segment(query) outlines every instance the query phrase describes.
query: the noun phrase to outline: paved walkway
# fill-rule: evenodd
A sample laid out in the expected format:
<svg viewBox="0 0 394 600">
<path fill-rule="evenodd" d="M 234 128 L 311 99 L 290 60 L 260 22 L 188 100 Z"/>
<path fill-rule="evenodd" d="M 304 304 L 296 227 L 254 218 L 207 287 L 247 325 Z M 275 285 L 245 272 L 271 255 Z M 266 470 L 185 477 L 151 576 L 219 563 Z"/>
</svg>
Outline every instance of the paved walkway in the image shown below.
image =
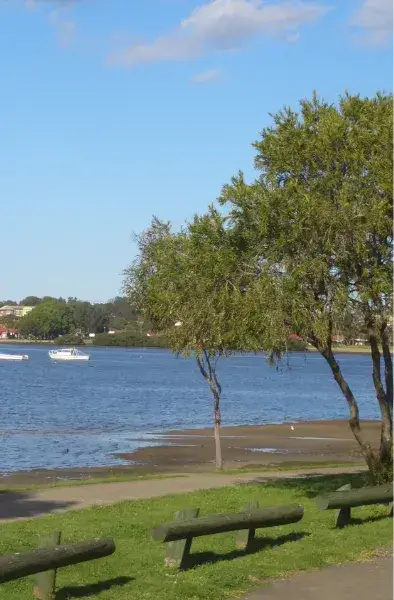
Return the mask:
<svg viewBox="0 0 394 600">
<path fill-rule="evenodd" d="M 286 600 L 290 599 L 296 600 L 393 600 L 393 557 L 384 557 L 370 563 L 354 563 L 329 567 L 324 570 L 300 574 L 289 580 L 279 581 L 269 585 L 261 590 L 248 594 L 243 600 Z"/>
<path fill-rule="evenodd" d="M 229 475 L 213 474 L 190 474 L 185 477 L 172 477 L 157 479 L 110 483 L 66 486 L 49 488 L 31 491 L 17 491 L 0 493 L 0 522 L 7 522 L 42 516 L 49 514 L 84 508 L 95 505 L 104 505 L 113 504 L 121 501 L 143 499 L 173 494 L 184 493 L 207 489 L 280 479 L 287 479 L 310 475 L 352 473 L 361 471 L 360 467 L 343 467 L 341 468 L 326 468 L 274 473 L 268 472 Z"/>
</svg>

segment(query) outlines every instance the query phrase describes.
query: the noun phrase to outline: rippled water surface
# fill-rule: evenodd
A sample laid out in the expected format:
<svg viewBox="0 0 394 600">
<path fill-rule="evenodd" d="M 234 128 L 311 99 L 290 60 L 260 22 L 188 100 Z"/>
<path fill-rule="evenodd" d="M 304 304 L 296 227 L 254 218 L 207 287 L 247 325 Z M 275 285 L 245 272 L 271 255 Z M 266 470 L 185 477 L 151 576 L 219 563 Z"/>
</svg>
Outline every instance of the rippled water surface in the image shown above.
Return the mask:
<svg viewBox="0 0 394 600">
<path fill-rule="evenodd" d="M 7 347 L 2 345 L 0 350 L 28 354 L 29 362 L 0 362 L 0 462 L 2 472 L 34 468 L 52 468 L 120 464 L 114 454 L 155 443 L 153 434 L 163 430 L 210 426 L 212 422 L 212 404 L 208 389 L 192 359 L 177 358 L 164 350 L 117 349 L 91 348 L 92 360 L 85 364 L 52 363 L 47 354 L 48 347 Z M 315 354 L 291 354 L 290 366 L 279 370 L 268 366 L 262 356 L 246 355 L 224 359 L 219 364 L 219 373 L 223 388 L 222 408 L 223 425 L 274 423 L 290 421 L 347 417 L 346 403 L 337 388 L 323 359 Z M 340 363 L 358 399 L 362 418 L 378 418 L 371 380 L 371 362 L 368 355 L 340 355 Z"/>
</svg>

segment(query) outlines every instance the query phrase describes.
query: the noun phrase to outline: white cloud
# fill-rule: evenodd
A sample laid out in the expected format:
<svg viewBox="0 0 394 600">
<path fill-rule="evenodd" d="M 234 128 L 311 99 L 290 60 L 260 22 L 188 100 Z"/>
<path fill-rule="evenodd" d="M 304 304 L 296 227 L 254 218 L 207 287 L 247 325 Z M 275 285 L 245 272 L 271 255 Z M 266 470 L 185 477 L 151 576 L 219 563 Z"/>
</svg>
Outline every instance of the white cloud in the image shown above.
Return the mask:
<svg viewBox="0 0 394 600">
<path fill-rule="evenodd" d="M 66 48 L 70 46 L 74 40 L 76 35 L 76 25 L 75 21 L 69 20 L 62 20 L 58 26 L 58 36 L 59 42 L 62 47 Z"/>
<path fill-rule="evenodd" d="M 36 0 L 25 0 L 25 8 L 28 10 L 34 10 L 37 8 L 37 4 Z"/>
<path fill-rule="evenodd" d="M 198 84 L 205 84 L 212 83 L 216 81 L 221 78 L 221 73 L 219 70 L 213 69 L 212 70 L 208 70 L 197 74 L 192 77 L 191 77 L 190 81 L 193 83 Z"/>
<path fill-rule="evenodd" d="M 255 36 L 279 36 L 285 38 L 290 35 L 294 36 L 302 25 L 314 22 L 328 12 L 328 7 L 317 2 L 298 0 L 286 0 L 279 2 L 256 0 L 212 0 L 198 7 L 171 32 L 157 38 L 150 43 L 133 45 L 120 52 L 110 55 L 110 63 L 128 67 L 143 63 L 152 63 L 158 61 L 175 61 L 193 59 L 204 55 L 210 51 L 237 50 Z"/>
<path fill-rule="evenodd" d="M 25 8 L 28 10 L 35 10 L 40 5 L 44 5 L 57 4 L 61 6 L 65 6 L 68 5 L 73 4 L 79 1 L 80 0 L 25 0 Z"/>
<path fill-rule="evenodd" d="M 352 25 L 360 30 L 362 40 L 368 43 L 381 45 L 388 42 L 392 36 L 393 30 L 393 5 L 392 0 L 364 0 L 360 9 L 355 14 L 352 20 Z"/>
<path fill-rule="evenodd" d="M 75 38 L 76 34 L 76 24 L 74 20 L 69 19 L 64 17 L 64 9 L 58 9 L 51 12 L 48 17 L 49 22 L 56 28 L 59 43 L 63 48 L 67 48 L 71 45 Z"/>
</svg>

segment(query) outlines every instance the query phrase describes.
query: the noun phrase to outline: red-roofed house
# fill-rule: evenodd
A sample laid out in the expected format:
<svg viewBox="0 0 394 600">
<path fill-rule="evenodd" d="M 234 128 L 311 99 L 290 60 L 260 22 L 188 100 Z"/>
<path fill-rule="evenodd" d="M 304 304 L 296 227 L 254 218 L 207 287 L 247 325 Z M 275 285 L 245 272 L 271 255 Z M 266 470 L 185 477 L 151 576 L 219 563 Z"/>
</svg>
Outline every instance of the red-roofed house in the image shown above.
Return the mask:
<svg viewBox="0 0 394 600">
<path fill-rule="evenodd" d="M 16 329 L 10 328 L 8 328 L 4 325 L 0 323 L 0 338 L 2 339 L 6 339 L 11 337 L 17 337 L 18 333 Z"/>
</svg>

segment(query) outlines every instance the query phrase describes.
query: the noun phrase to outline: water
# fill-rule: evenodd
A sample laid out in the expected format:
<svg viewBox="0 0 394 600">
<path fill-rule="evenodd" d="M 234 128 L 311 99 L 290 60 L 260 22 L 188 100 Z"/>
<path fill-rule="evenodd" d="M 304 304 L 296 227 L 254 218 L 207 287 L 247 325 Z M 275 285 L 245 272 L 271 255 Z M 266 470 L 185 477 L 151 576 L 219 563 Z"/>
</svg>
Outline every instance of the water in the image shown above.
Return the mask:
<svg viewBox="0 0 394 600">
<path fill-rule="evenodd" d="M 122 464 L 114 453 L 132 451 L 138 447 L 158 443 L 156 433 L 167 430 L 212 426 L 212 402 L 208 388 L 192 359 L 177 358 L 165 350 L 110 348 L 91 348 L 92 360 L 85 364 L 53 363 L 47 355 L 48 348 L 43 346 L 1 346 L 0 350 L 29 354 L 27 362 L 0 362 L 0 472 L 8 472 L 25 469 L 93 466 Z M 325 362 L 318 354 L 291 354 L 289 369 L 278 370 L 268 366 L 262 356 L 244 355 L 221 360 L 218 369 L 223 388 L 222 407 L 223 425 L 232 425 L 293 422 L 299 420 L 347 418 L 347 406 L 335 383 Z M 378 418 L 378 410 L 372 386 L 370 357 L 363 355 L 341 355 L 340 363 L 358 399 L 362 418 Z"/>
</svg>

